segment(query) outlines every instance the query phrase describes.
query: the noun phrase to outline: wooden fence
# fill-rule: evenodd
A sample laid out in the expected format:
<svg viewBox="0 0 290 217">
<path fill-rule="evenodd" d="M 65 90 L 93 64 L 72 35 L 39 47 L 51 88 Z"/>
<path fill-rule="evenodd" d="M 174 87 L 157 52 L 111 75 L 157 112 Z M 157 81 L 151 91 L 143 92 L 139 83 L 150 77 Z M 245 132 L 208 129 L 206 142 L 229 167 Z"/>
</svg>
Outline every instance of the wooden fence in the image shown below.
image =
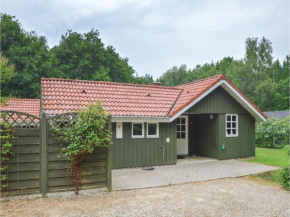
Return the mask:
<svg viewBox="0 0 290 217">
<path fill-rule="evenodd" d="M 5 181 L 1 183 L 1 197 L 4 197 L 4 192 L 8 192 L 8 196 L 35 194 L 41 194 L 44 198 L 47 193 L 54 192 L 75 190 L 70 177 L 70 167 L 68 159 L 62 153 L 62 149 L 54 137 L 52 127 L 57 124 L 63 127 L 70 127 L 77 119 L 76 114 L 64 114 L 47 118 L 45 114 L 42 114 L 41 118 L 36 117 L 25 113 L 9 111 L 1 111 L 6 113 L 8 117 L 3 120 L 11 125 L 13 129 L 12 150 L 15 155 L 10 157 L 7 171 L 1 171 L 1 175 L 8 172 L 8 189 L 2 186 Z M 83 157 L 82 162 L 82 172 L 81 189 L 97 188 L 102 187 L 107 187 L 108 191 L 112 189 L 110 145 L 108 148 L 97 148 L 94 152 Z M 110 131 L 110 120 L 108 126 Z M 5 163 L 1 161 L 1 164 Z"/>
</svg>

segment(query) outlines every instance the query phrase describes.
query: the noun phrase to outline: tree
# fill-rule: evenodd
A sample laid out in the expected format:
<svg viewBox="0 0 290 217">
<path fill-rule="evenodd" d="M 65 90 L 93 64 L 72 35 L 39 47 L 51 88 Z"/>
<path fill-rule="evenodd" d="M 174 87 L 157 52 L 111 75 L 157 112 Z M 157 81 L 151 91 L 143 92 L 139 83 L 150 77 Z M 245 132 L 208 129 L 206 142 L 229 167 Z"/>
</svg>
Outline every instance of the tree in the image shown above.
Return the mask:
<svg viewBox="0 0 290 217">
<path fill-rule="evenodd" d="M 7 58 L 2 54 L 0 52 L 0 80 L 1 84 L 3 84 L 11 80 L 15 75 L 15 66 L 9 62 L 8 58 Z"/>
<path fill-rule="evenodd" d="M 153 83 L 154 81 L 153 77 L 148 74 L 145 74 L 145 76 L 138 76 L 138 73 L 135 78 L 134 76 L 133 79 L 133 83 L 142 84 L 148 84 L 146 85 Z"/>
<path fill-rule="evenodd" d="M 9 62 L 13 64 L 17 72 L 13 78 L 3 84 L 1 88 L 3 96 L 13 95 L 14 97 L 29 98 L 40 98 L 40 81 L 41 77 L 57 77 L 61 75 L 56 68 L 56 60 L 53 54 L 48 49 L 46 38 L 42 36 L 38 36 L 35 32 L 27 33 L 22 29 L 18 21 L 13 17 L 2 13 L 1 18 L 1 29 L 4 42 L 8 43 L 3 45 L 4 47 L 4 54 L 9 58 Z M 3 41 L 1 41 L 2 46 Z"/>
<path fill-rule="evenodd" d="M 104 45 L 99 37 L 99 32 L 93 30 L 87 33 L 82 34 L 68 30 L 65 34 L 61 36 L 61 40 L 59 44 L 51 49 L 51 50 L 55 55 L 58 60 L 58 68 L 62 73 L 64 78 L 79 79 L 93 80 L 94 77 L 100 80 L 108 80 L 108 69 L 105 67 L 102 68 L 105 57 L 105 52 Z"/>
<path fill-rule="evenodd" d="M 269 40 L 264 37 L 259 41 L 258 38 L 248 38 L 246 41 L 246 47 L 245 62 L 248 66 L 251 71 L 251 72 L 255 74 L 258 81 L 262 81 L 266 76 L 268 69 L 272 67 L 272 62 L 273 58 L 272 55 L 273 51 L 272 44 Z"/>
<path fill-rule="evenodd" d="M 3 93 L 2 89 L 2 85 L 12 80 L 16 73 L 15 72 L 15 68 L 13 64 L 9 63 L 9 60 L 4 55 L 0 53 L 0 92 L 1 90 L 0 99 L 0 104 L 5 105 L 7 104 L 7 96 L 4 96 Z"/>
<path fill-rule="evenodd" d="M 176 66 L 166 71 L 159 79 L 159 81 L 163 83 L 166 86 L 174 86 L 182 84 L 187 82 L 188 80 L 188 75 L 187 66 L 184 64 L 179 67 L 179 68 Z"/>
<path fill-rule="evenodd" d="M 62 35 L 60 44 L 51 49 L 58 60 L 58 66 L 63 75 L 63 77 L 72 79 L 95 80 L 109 81 L 126 82 L 132 82 L 132 76 L 135 72 L 132 67 L 128 63 L 128 58 L 121 58 L 114 48 L 109 45 L 106 49 L 99 36 L 99 32 L 95 30 L 91 30 L 90 32 L 82 34 L 70 30 L 64 35 Z"/>
<path fill-rule="evenodd" d="M 262 111 L 271 111 L 275 107 L 274 100 L 273 100 L 276 88 L 276 84 L 271 78 L 267 78 L 265 81 L 258 83 L 260 84 L 256 87 L 255 87 L 252 100 L 257 104 Z"/>
<path fill-rule="evenodd" d="M 121 58 L 120 56 L 112 46 L 108 46 L 105 51 L 105 67 L 108 68 L 108 74 L 111 80 L 117 82 L 121 82 L 128 83 L 132 82 L 133 78 L 133 74 L 135 73 L 134 69 L 130 66 L 128 62 L 130 60 L 127 58 Z"/>
<path fill-rule="evenodd" d="M 290 81 L 289 77 L 290 69 L 290 57 L 288 56 L 286 56 L 286 58 L 283 62 L 282 66 L 278 65 L 278 63 L 274 64 L 276 65 L 277 73 L 275 74 L 275 78 L 277 83 L 274 95 L 274 99 L 273 99 L 275 106 L 275 110 L 289 110 L 289 103 L 290 97 L 289 99 L 290 87 L 289 88 Z"/>
<path fill-rule="evenodd" d="M 1 19 L 0 25 L 1 31 L 1 52 L 7 57 L 9 57 L 9 49 L 12 47 L 22 46 L 27 43 L 26 42 L 26 38 L 25 33 L 21 27 L 20 23 L 19 22 L 15 17 L 16 16 L 12 16 L 5 14 L 1 13 L 0 19 Z"/>
</svg>

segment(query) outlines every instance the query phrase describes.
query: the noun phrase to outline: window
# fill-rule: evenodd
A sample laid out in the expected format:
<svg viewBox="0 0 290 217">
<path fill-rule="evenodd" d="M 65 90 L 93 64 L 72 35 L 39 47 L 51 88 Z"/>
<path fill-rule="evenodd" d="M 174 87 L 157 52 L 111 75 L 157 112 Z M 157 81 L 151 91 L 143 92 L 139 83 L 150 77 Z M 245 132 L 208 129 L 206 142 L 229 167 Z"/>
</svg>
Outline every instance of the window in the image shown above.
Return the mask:
<svg viewBox="0 0 290 217">
<path fill-rule="evenodd" d="M 132 123 L 132 138 L 144 138 L 144 123 Z"/>
<path fill-rule="evenodd" d="M 186 118 L 184 117 L 179 117 L 181 118 L 177 118 L 177 139 L 185 139 L 186 137 Z"/>
<path fill-rule="evenodd" d="M 238 115 L 226 115 L 226 137 L 237 137 L 238 135 Z"/>
<path fill-rule="evenodd" d="M 159 138 L 159 123 L 147 123 L 147 138 Z"/>
</svg>

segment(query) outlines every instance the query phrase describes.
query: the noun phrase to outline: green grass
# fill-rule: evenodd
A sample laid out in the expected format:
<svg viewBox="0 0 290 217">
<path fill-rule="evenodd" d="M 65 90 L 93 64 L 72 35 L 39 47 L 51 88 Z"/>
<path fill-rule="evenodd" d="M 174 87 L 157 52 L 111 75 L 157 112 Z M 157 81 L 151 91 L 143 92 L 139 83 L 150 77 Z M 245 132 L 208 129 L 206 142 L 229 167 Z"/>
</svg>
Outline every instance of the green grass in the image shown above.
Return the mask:
<svg viewBox="0 0 290 217">
<path fill-rule="evenodd" d="M 255 158 L 251 158 L 245 159 L 243 160 L 249 162 L 259 163 L 267 165 L 276 166 L 281 168 L 289 165 L 289 159 L 286 150 L 280 149 L 257 148 L 256 148 L 256 154 Z M 253 175 L 248 176 L 254 179 L 264 180 L 273 183 L 281 185 L 282 178 L 281 175 L 281 170 L 274 170 L 276 171 L 271 171 Z"/>
<path fill-rule="evenodd" d="M 260 148 L 256 148 L 256 154 L 255 158 L 244 159 L 248 162 L 252 162 L 259 163 L 279 167 L 288 166 L 289 162 L 288 156 L 286 151 L 283 149 L 278 149 Z"/>
</svg>

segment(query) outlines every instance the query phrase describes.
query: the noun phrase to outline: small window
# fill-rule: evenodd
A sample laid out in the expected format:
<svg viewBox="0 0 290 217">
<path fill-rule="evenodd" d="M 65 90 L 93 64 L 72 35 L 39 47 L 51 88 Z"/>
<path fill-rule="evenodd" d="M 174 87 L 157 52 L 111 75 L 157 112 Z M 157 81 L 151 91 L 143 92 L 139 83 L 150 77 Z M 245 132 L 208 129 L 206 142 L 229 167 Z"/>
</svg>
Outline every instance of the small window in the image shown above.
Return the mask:
<svg viewBox="0 0 290 217">
<path fill-rule="evenodd" d="M 144 123 L 132 123 L 132 138 L 144 138 Z"/>
<path fill-rule="evenodd" d="M 159 138 L 159 123 L 147 123 L 147 138 Z"/>
<path fill-rule="evenodd" d="M 177 119 L 177 139 L 186 139 L 186 118 L 182 117 L 178 118 Z"/>
<path fill-rule="evenodd" d="M 238 135 L 238 115 L 226 115 L 226 137 L 237 137 Z"/>
</svg>

